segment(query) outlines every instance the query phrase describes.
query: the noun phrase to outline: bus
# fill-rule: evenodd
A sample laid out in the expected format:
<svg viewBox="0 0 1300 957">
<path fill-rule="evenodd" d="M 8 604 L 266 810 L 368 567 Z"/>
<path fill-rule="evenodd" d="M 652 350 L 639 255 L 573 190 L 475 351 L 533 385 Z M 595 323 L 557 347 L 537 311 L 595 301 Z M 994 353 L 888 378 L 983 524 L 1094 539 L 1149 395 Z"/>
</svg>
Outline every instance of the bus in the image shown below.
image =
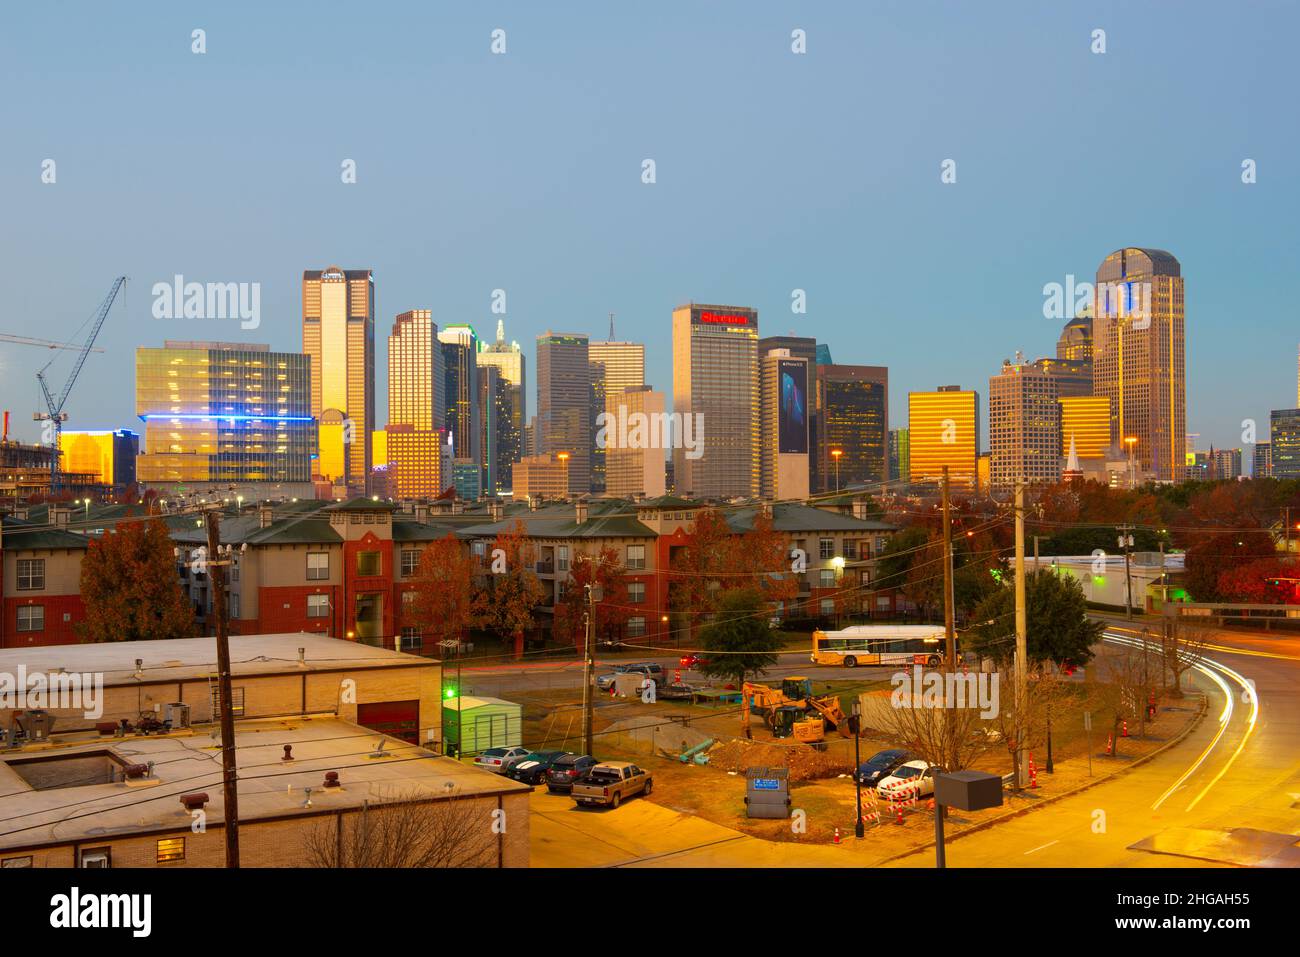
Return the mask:
<svg viewBox="0 0 1300 957">
<path fill-rule="evenodd" d="M 835 631 L 814 630 L 810 662 L 817 665 L 841 665 L 848 668 L 879 665 L 889 666 L 912 665 L 939 666 L 945 653 L 945 628 L 941 625 L 858 625 Z"/>
</svg>

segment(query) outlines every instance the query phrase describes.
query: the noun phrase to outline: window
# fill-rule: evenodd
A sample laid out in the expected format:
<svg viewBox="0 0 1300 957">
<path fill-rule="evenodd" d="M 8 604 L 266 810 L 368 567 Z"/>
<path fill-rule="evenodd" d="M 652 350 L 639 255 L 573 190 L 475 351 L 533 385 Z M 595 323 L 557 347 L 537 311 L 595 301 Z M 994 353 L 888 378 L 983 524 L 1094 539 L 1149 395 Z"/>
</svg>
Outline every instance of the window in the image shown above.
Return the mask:
<svg viewBox="0 0 1300 957">
<path fill-rule="evenodd" d="M 645 545 L 629 545 L 627 548 L 627 556 L 626 567 L 630 570 L 640 570 L 645 568 Z"/>
<path fill-rule="evenodd" d="M 630 617 L 627 622 L 627 633 L 629 637 L 640 637 L 646 635 L 646 619 L 643 617 Z"/>
<path fill-rule="evenodd" d="M 17 607 L 17 632 L 39 632 L 44 630 L 44 605 L 25 605 Z"/>
<path fill-rule="evenodd" d="M 568 546 L 557 546 L 555 550 L 556 564 L 556 572 L 566 572 L 569 568 L 569 550 Z"/>
<path fill-rule="evenodd" d="M 307 557 L 307 572 L 306 576 L 308 580 L 324 580 L 329 578 L 329 555 L 325 552 L 308 552 Z"/>
<path fill-rule="evenodd" d="M 381 552 L 376 551 L 357 552 L 357 574 L 364 577 L 381 575 Z"/>
<path fill-rule="evenodd" d="M 401 629 L 400 640 L 400 646 L 401 650 L 420 650 L 422 646 L 422 641 L 419 629 L 416 627 L 408 626 Z"/>
<path fill-rule="evenodd" d="M 856 561 L 858 557 L 858 542 L 854 540 L 845 540 L 843 544 L 843 557 L 848 561 Z"/>
<path fill-rule="evenodd" d="M 231 709 L 233 717 L 243 717 L 245 712 L 244 687 L 233 687 L 231 691 Z M 219 685 L 213 684 L 210 690 L 210 699 L 212 720 L 219 720 L 221 713 L 221 702 Z"/>
<path fill-rule="evenodd" d="M 487 542 L 480 540 L 473 542 L 471 550 L 473 555 L 477 558 L 484 559 L 486 556 Z"/>
<path fill-rule="evenodd" d="M 185 857 L 185 837 L 161 839 L 157 841 L 156 856 L 156 862 L 160 864 L 179 861 L 183 861 Z"/>
<path fill-rule="evenodd" d="M 307 596 L 307 618 L 325 618 L 329 616 L 329 595 L 317 594 Z"/>
<path fill-rule="evenodd" d="M 106 869 L 111 868 L 111 848 L 102 845 L 102 847 L 81 848 L 79 863 L 80 868 L 97 868 Z"/>
<path fill-rule="evenodd" d="M 18 559 L 17 564 L 17 590 L 40 590 L 45 588 L 45 559 Z"/>
<path fill-rule="evenodd" d="M 404 577 L 411 577 L 416 574 L 419 566 L 420 558 L 420 551 L 412 549 L 405 549 L 401 551 L 401 575 Z"/>
<path fill-rule="evenodd" d="M 645 584 L 642 582 L 630 582 L 627 587 L 629 603 L 635 604 L 644 603 L 645 599 Z"/>
<path fill-rule="evenodd" d="M 833 588 L 835 585 L 835 569 L 821 569 L 819 573 L 819 587 L 824 588 Z"/>
<path fill-rule="evenodd" d="M 820 614 L 823 616 L 830 616 L 834 615 L 834 601 L 831 599 L 822 599 L 819 604 L 820 608 Z"/>
<path fill-rule="evenodd" d="M 408 617 L 413 613 L 418 593 L 414 590 L 408 590 L 401 593 L 401 613 L 403 617 Z"/>
<path fill-rule="evenodd" d="M 33 856 L 25 856 L 19 857 L 6 858 L 0 861 L 0 868 L 29 868 L 33 867 Z"/>
<path fill-rule="evenodd" d="M 239 593 L 230 593 L 228 596 L 228 607 L 227 614 L 230 619 L 238 619 L 240 615 Z"/>
<path fill-rule="evenodd" d="M 819 541 L 819 557 L 824 560 L 829 559 L 834 557 L 834 538 L 821 538 Z"/>
<path fill-rule="evenodd" d="M 860 572 L 859 581 L 862 586 L 869 586 L 871 583 L 871 572 L 868 570 L 864 570 Z"/>
</svg>

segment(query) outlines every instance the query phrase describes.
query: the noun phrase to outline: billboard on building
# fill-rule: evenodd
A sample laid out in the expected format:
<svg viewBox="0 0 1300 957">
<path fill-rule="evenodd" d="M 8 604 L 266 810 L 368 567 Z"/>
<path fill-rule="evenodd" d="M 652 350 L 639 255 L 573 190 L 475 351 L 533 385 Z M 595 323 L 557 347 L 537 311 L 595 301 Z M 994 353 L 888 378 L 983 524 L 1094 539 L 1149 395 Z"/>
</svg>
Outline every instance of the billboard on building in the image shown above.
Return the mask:
<svg viewBox="0 0 1300 957">
<path fill-rule="evenodd" d="M 778 365 L 778 375 L 780 394 L 778 418 L 778 451 L 782 454 L 808 454 L 807 373 L 807 363 L 794 360 L 779 360 Z"/>
</svg>

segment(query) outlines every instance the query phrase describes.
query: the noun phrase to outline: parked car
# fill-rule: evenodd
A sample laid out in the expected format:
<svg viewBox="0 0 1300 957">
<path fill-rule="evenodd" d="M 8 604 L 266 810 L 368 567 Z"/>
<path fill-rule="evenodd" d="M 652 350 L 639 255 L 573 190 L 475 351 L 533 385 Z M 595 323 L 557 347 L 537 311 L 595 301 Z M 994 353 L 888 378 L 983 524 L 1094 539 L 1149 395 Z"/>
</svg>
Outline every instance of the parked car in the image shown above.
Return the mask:
<svg viewBox="0 0 1300 957">
<path fill-rule="evenodd" d="M 711 664 L 711 659 L 707 658 L 696 652 L 691 652 L 682 656 L 679 660 L 679 664 L 682 669 L 691 670 L 697 669 L 703 665 Z"/>
<path fill-rule="evenodd" d="M 576 782 L 598 763 L 593 756 L 568 753 L 556 759 L 546 773 L 546 782 L 549 793 L 569 793 Z"/>
<path fill-rule="evenodd" d="M 905 799 L 912 796 L 923 797 L 934 795 L 934 774 L 942 769 L 924 760 L 911 760 L 899 766 L 889 775 L 882 778 L 877 785 L 877 794 L 886 800 Z"/>
<path fill-rule="evenodd" d="M 608 691 L 613 686 L 618 675 L 623 674 L 637 674 L 651 677 L 659 685 L 664 684 L 664 673 L 661 665 L 654 663 L 634 663 L 615 667 L 614 673 L 598 676 L 596 680 L 597 688 L 603 691 Z"/>
<path fill-rule="evenodd" d="M 529 750 L 522 747 L 494 747 L 486 750 L 474 758 L 474 765 L 496 773 L 503 773 L 514 763 L 529 755 Z"/>
<path fill-rule="evenodd" d="M 911 753 L 902 749 L 890 749 L 878 752 L 867 760 L 861 763 L 854 774 L 854 779 L 864 786 L 871 787 L 876 787 L 881 780 L 890 776 L 894 770 L 903 764 L 915 758 Z"/>
<path fill-rule="evenodd" d="M 694 687 L 686 683 L 680 682 L 674 682 L 658 688 L 656 695 L 658 699 L 681 700 L 691 698 L 694 692 Z"/>
<path fill-rule="evenodd" d="M 635 765 L 627 762 L 604 762 L 592 766 L 589 772 L 572 786 L 571 795 L 580 807 L 595 805 L 617 808 L 623 799 L 638 794 L 650 794 L 653 784 L 652 775 Z"/>
<path fill-rule="evenodd" d="M 570 752 L 557 750 L 533 752 L 515 762 L 504 772 L 508 778 L 532 785 L 537 785 L 545 782 L 547 773 L 554 764 L 560 757 L 573 754 Z"/>
</svg>

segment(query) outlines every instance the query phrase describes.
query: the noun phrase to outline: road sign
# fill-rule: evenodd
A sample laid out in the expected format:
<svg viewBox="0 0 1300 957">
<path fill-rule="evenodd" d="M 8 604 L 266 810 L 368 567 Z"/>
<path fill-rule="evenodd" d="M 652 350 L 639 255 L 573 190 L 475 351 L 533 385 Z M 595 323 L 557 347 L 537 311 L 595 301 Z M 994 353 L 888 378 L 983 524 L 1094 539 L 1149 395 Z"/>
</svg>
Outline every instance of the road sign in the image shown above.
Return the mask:
<svg viewBox="0 0 1300 957">
<path fill-rule="evenodd" d="M 1083 720 L 1084 728 L 1087 732 L 1092 730 L 1092 717 L 1091 712 L 1085 711 L 1083 714 Z"/>
</svg>

